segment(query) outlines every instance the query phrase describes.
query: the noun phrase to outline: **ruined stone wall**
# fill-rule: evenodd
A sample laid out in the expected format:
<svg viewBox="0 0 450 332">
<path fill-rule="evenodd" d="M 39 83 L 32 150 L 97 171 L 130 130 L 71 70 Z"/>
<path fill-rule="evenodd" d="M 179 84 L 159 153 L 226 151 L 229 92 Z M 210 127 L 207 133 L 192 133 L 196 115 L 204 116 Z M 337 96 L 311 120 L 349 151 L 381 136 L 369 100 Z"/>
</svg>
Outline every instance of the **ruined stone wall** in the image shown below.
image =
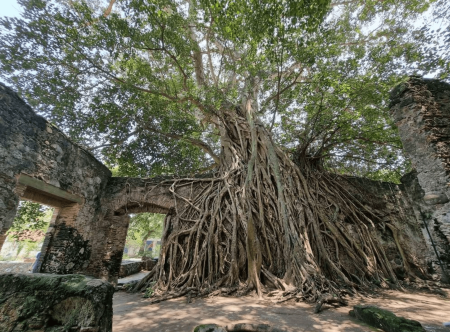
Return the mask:
<svg viewBox="0 0 450 332">
<path fill-rule="evenodd" d="M 363 203 L 368 219 L 373 220 L 373 224 L 369 226 L 376 236 L 384 249 L 384 253 L 392 264 L 395 274 L 401 278 L 408 278 L 404 263 L 404 257 L 413 263 L 408 268 L 416 275 L 425 279 L 429 278 L 427 268 L 430 263 L 430 253 L 422 231 L 420 215 L 416 215 L 408 190 L 412 191 L 408 180 L 406 184 L 395 184 L 354 177 L 336 176 L 336 178 L 348 194 L 353 196 Z M 105 194 L 103 196 L 103 206 L 108 212 L 104 219 L 119 220 L 130 213 L 150 212 L 167 214 L 166 227 L 170 222 L 172 215 L 182 213 L 187 201 L 191 201 L 200 191 L 204 190 L 201 179 L 196 178 L 183 180 L 172 186 L 176 179 L 166 178 L 141 179 L 136 178 L 111 178 L 108 183 Z M 118 231 L 109 236 L 117 246 L 108 248 L 109 252 L 121 254 L 126 235 L 126 231 Z M 344 221 L 344 225 L 347 229 L 350 236 L 357 231 L 352 224 Z M 111 276 L 118 270 L 114 267 L 108 272 Z M 410 179 L 416 179 L 415 175 L 411 174 Z M 354 234 L 356 239 L 359 234 Z M 118 220 L 113 224 L 119 224 Z"/>
<path fill-rule="evenodd" d="M 408 193 L 414 204 L 416 215 L 425 221 L 431 236 L 430 238 L 424 226 L 424 235 L 429 247 L 430 257 L 434 257 L 433 264 L 434 270 L 438 270 L 437 259 L 432 246 L 432 240 L 446 269 L 450 268 L 450 179 L 450 85 L 444 82 L 416 77 L 411 77 L 408 82 L 402 84 L 395 88 L 391 95 L 391 114 L 398 128 L 405 152 L 417 174 L 417 180 L 409 179 Z"/>
<path fill-rule="evenodd" d="M 105 242 L 104 233 L 111 226 L 102 224 L 100 200 L 102 193 L 111 175 L 110 171 L 88 152 L 68 139 L 60 130 L 38 115 L 8 87 L 0 84 L 0 240 L 3 240 L 4 234 L 12 224 L 20 197 L 56 207 L 55 213 L 45 239 L 40 263 L 42 272 L 61 273 L 71 273 L 82 272 L 94 275 L 98 275 L 98 268 L 92 262 L 93 258 L 104 255 L 104 247 L 97 244 Z"/>
<path fill-rule="evenodd" d="M 111 178 L 111 172 L 89 152 L 66 137 L 60 130 L 38 115 L 14 92 L 0 83 L 0 248 L 15 216 L 19 200 L 25 199 L 52 206 L 55 211 L 44 241 L 40 263 L 40 271 L 59 274 L 82 273 L 115 282 L 119 273 L 129 221 L 129 214 L 144 212 L 167 213 L 173 204 L 168 188 L 171 184 L 161 185 L 162 179 Z"/>
</svg>

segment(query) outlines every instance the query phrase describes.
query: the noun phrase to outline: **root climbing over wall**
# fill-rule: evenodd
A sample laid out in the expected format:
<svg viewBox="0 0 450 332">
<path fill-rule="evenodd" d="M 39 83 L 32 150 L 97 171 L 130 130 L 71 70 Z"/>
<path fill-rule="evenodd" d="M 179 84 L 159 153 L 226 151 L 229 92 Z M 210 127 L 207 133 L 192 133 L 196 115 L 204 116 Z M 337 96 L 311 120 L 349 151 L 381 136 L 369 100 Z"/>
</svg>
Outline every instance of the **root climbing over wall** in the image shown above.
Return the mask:
<svg viewBox="0 0 450 332">
<path fill-rule="evenodd" d="M 314 166 L 305 159 L 297 164 L 275 145 L 266 129 L 256 121 L 231 113 L 224 123 L 222 162 L 217 172 L 210 178 L 186 178 L 162 182 L 161 186 L 171 182 L 170 190 L 175 202 L 174 209 L 166 216 L 159 263 L 134 289 L 142 291 L 152 286 L 154 302 L 185 295 L 200 296 L 211 294 L 245 294 L 254 289 L 260 297 L 271 296 L 280 301 L 292 299 L 316 301 L 324 294 L 337 294 L 354 293 L 359 289 L 389 282 L 394 285 L 398 280 L 377 236 L 380 228 L 391 232 L 403 261 L 408 278 L 416 278 L 417 265 L 402 245 L 395 223 L 383 221 L 376 209 L 354 197 L 346 188 L 340 178 Z"/>
</svg>

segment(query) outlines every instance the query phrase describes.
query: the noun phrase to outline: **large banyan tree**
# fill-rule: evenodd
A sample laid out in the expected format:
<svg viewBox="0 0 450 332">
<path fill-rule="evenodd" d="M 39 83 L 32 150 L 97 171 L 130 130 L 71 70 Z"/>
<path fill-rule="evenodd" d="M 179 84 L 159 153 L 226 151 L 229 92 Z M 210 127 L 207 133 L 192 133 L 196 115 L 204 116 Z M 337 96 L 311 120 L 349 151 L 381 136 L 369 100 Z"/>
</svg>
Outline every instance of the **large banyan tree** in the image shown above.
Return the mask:
<svg viewBox="0 0 450 332">
<path fill-rule="evenodd" d="M 328 0 L 255 1 L 251 0 L 112 0 L 108 3 L 73 1 L 18 0 L 23 7 L 22 19 L 0 19 L 0 75 L 17 89 L 26 100 L 62 128 L 75 140 L 87 146 L 122 176 L 178 175 L 170 187 L 178 204 L 166 218 L 160 262 L 146 281 L 158 291 L 181 295 L 189 291 L 205 293 L 218 289 L 229 291 L 255 289 L 259 295 L 270 289 L 280 289 L 283 295 L 314 299 L 324 292 L 333 293 L 397 278 L 376 236 L 376 225 L 382 222 L 376 211 L 350 193 L 339 179 L 339 172 L 395 180 L 406 167 L 400 153 L 401 145 L 386 111 L 386 93 L 403 78 L 406 72 L 421 65 L 420 34 L 410 23 L 433 1 L 347 1 L 332 3 Z M 414 262 L 398 246 L 408 277 L 415 277 Z M 185 196 L 187 186 L 194 188 Z"/>
</svg>

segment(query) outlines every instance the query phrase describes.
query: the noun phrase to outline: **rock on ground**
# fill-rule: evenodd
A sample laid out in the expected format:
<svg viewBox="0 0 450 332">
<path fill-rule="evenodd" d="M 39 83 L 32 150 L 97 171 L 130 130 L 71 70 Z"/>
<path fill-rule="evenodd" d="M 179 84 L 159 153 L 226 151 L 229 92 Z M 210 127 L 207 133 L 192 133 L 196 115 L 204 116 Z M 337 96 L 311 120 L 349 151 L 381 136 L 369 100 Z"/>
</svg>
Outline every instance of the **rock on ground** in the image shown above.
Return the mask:
<svg viewBox="0 0 450 332">
<path fill-rule="evenodd" d="M 374 306 L 369 306 L 357 305 L 348 313 L 353 317 L 355 317 L 368 324 L 376 328 L 380 328 L 384 331 L 389 332 L 425 332 L 425 330 L 419 322 L 414 320 L 410 320 L 405 318 L 396 316 L 395 314 L 387 310 L 381 309 Z"/>
<path fill-rule="evenodd" d="M 106 282 L 81 275 L 20 274 L 0 274 L 0 331 L 6 332 L 27 331 L 35 331 L 57 332 L 61 331 L 88 332 L 110 332 L 112 328 L 112 298 L 114 290 L 113 286 Z"/>
</svg>

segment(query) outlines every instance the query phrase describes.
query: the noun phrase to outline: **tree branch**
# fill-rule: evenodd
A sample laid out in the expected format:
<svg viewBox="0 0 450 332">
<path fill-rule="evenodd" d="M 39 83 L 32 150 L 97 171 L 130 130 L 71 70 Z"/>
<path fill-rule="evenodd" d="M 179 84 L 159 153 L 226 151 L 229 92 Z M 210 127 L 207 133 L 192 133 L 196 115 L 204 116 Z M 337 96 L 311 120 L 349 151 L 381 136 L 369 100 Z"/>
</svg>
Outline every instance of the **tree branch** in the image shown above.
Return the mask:
<svg viewBox="0 0 450 332">
<path fill-rule="evenodd" d="M 116 1 L 117 0 L 110 0 L 109 6 L 108 7 L 105 11 L 103 15 L 105 17 L 109 16 L 112 10 L 113 6 Z"/>
<path fill-rule="evenodd" d="M 152 132 L 162 135 L 169 138 L 178 139 L 182 139 L 187 141 L 193 145 L 198 147 L 200 148 L 206 153 L 212 157 L 215 162 L 215 163 L 220 164 L 220 160 L 218 156 L 214 153 L 211 147 L 206 143 L 198 139 L 183 136 L 183 135 L 169 133 L 165 133 L 159 130 L 146 126 L 145 125 L 145 129 Z"/>
<path fill-rule="evenodd" d="M 191 143 L 191 144 L 200 148 L 206 153 L 212 157 L 215 162 L 215 163 L 220 164 L 220 160 L 218 156 L 214 153 L 210 146 L 204 142 L 200 140 L 188 137 L 185 137 L 181 135 L 174 134 L 170 134 L 160 133 L 163 135 L 172 138 L 179 139 L 183 139 Z"/>
<path fill-rule="evenodd" d="M 216 87 L 218 87 L 218 79 L 215 74 L 211 56 L 210 41 L 210 39 L 211 27 L 213 23 L 213 19 L 211 16 L 211 26 L 210 26 L 206 35 L 206 42 L 207 50 L 208 62 L 212 78 Z"/>
<path fill-rule="evenodd" d="M 299 73 L 292 82 L 282 89 L 277 91 L 278 92 L 272 95 L 273 96 L 268 97 L 264 103 L 265 104 L 269 103 L 271 101 L 276 98 L 279 98 L 279 96 L 292 87 L 297 84 L 304 83 L 302 84 L 311 83 L 310 81 L 298 81 L 299 76 L 300 78 L 301 73 Z"/>
<path fill-rule="evenodd" d="M 152 128 L 148 126 L 143 127 L 138 129 L 130 133 L 125 137 L 117 141 L 100 145 L 86 149 L 92 151 L 101 148 L 122 144 L 129 138 L 134 135 L 135 135 L 144 130 L 147 130 L 151 132 L 159 134 L 166 137 L 179 140 L 182 139 L 187 141 L 193 145 L 198 147 L 202 149 L 206 153 L 212 157 L 216 164 L 220 164 L 220 160 L 218 156 L 214 153 L 211 147 L 206 143 L 198 139 L 196 139 L 177 134 L 168 133 Z"/>
<path fill-rule="evenodd" d="M 195 50 L 194 51 L 193 57 L 194 63 L 194 67 L 196 75 L 197 84 L 200 86 L 204 86 L 205 84 L 205 79 L 204 75 L 203 66 L 202 53 L 194 30 L 192 26 L 189 26 L 190 36 L 191 40 L 194 42 L 197 49 Z M 195 16 L 195 12 L 194 5 L 192 1 L 188 0 L 189 6 L 189 19 L 191 19 Z"/>
</svg>

